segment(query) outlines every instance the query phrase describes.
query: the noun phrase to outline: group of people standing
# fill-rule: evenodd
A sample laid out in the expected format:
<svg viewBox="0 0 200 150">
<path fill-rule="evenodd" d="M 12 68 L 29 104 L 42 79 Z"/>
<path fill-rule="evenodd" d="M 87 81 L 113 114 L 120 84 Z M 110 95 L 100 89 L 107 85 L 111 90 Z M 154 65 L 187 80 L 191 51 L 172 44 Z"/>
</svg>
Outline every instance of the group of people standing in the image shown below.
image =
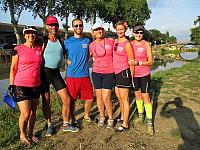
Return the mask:
<svg viewBox="0 0 200 150">
<path fill-rule="evenodd" d="M 54 127 L 51 120 L 51 114 L 50 85 L 52 85 L 62 100 L 62 109 L 63 131 L 77 132 L 80 130 L 77 124 L 75 114 L 75 103 L 78 98 L 85 101 L 84 106 L 85 111 L 83 121 L 91 123 L 90 113 L 93 103 L 93 87 L 94 86 L 97 104 L 99 112 L 99 117 L 98 126 L 102 126 L 106 125 L 107 128 L 113 129 L 114 125 L 113 112 L 111 97 L 112 90 L 115 86 L 115 92 L 118 99 L 119 99 L 121 116 L 119 120 L 123 124 L 115 131 L 123 132 L 129 129 L 129 114 L 130 110 L 129 97 L 129 89 L 134 86 L 135 97 L 139 115 L 138 120 L 142 122 L 144 118 L 143 101 L 147 118 L 148 132 L 153 136 L 152 113 L 152 106 L 150 100 L 148 91 L 150 79 L 150 65 L 152 65 L 152 56 L 151 47 L 148 42 L 142 40 L 143 34 L 145 30 L 143 26 L 136 26 L 132 29 L 135 40 L 131 42 L 126 38 L 125 33 L 127 29 L 127 24 L 120 20 L 115 26 L 118 37 L 116 40 L 105 37 L 105 29 L 101 24 L 95 23 L 92 27 L 92 34 L 94 39 L 91 43 L 90 39 L 83 37 L 83 21 L 80 19 L 73 19 L 72 24 L 74 32 L 74 36 L 68 38 L 62 41 L 58 34 L 59 24 L 56 16 L 48 16 L 46 19 L 46 27 L 48 34 L 43 40 L 42 45 L 36 44 L 37 29 L 33 26 L 26 26 L 23 30 L 23 34 L 25 39 L 25 43 L 18 45 L 13 53 L 10 74 L 10 84 L 8 90 L 15 92 L 16 101 L 19 107 L 20 113 L 19 121 L 20 135 L 20 139 L 21 143 L 27 145 L 33 142 L 39 142 L 39 140 L 33 133 L 34 126 L 36 118 L 36 111 L 40 95 L 42 98 L 42 109 L 47 122 L 47 127 L 46 136 L 51 136 L 54 132 Z M 65 54 L 67 57 L 66 82 L 60 74 L 60 68 Z M 90 79 L 89 68 L 89 58 L 93 57 L 92 76 L 93 86 Z M 108 117 L 106 124 L 106 113 Z"/>
</svg>

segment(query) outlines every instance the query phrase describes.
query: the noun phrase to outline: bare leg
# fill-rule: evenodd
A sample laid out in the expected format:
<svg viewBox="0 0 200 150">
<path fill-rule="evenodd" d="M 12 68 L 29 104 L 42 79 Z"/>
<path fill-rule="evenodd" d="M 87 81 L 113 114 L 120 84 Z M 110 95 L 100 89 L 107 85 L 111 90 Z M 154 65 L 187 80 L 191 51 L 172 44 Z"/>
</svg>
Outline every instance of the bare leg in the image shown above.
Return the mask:
<svg viewBox="0 0 200 150">
<path fill-rule="evenodd" d="M 108 117 L 111 121 L 113 118 L 113 109 L 111 99 L 110 101 L 111 93 L 112 91 L 109 89 L 103 89 L 102 92 L 103 93 L 102 96 L 103 101 L 106 108 L 107 113 L 108 115 Z"/>
<path fill-rule="evenodd" d="M 50 92 L 46 92 L 41 94 L 42 96 L 42 107 L 43 113 L 45 117 L 45 119 L 46 119 L 48 124 L 52 123 L 51 122 L 51 114 L 50 99 Z"/>
<path fill-rule="evenodd" d="M 32 100 L 31 103 L 31 111 L 28 124 L 28 134 L 30 138 L 33 134 L 34 124 L 35 126 L 36 114 L 37 106 L 39 102 L 39 99 L 34 99 L 36 100 Z"/>
<path fill-rule="evenodd" d="M 128 128 L 128 122 L 130 109 L 129 96 L 128 98 L 129 90 L 128 88 L 119 88 L 119 91 L 123 106 L 123 121 L 122 126 Z"/>
<path fill-rule="evenodd" d="M 101 118 L 105 118 L 104 104 L 102 98 L 102 89 L 95 89 L 97 101 L 97 104 L 100 115 Z"/>
<path fill-rule="evenodd" d="M 21 101 L 17 103 L 19 107 L 20 113 L 19 121 L 20 135 L 20 139 L 22 142 L 26 142 L 27 141 L 28 143 L 28 140 L 26 136 L 26 130 L 30 114 L 31 110 L 31 101 L 29 100 L 23 100 L 25 101 Z"/>
<path fill-rule="evenodd" d="M 70 105 L 70 116 L 72 120 L 73 124 L 76 120 L 75 115 L 75 103 L 76 101 L 75 100 L 71 100 Z"/>
<path fill-rule="evenodd" d="M 58 91 L 57 92 L 61 98 L 62 100 L 62 112 L 63 122 L 69 122 L 70 108 L 70 100 L 69 91 L 68 93 L 67 88 L 63 88 L 65 89 L 62 89 Z"/>
<path fill-rule="evenodd" d="M 85 100 L 85 117 L 84 115 L 85 119 L 88 119 L 90 115 L 90 111 L 92 107 L 93 102 L 93 98 L 92 100 Z"/>
<path fill-rule="evenodd" d="M 118 87 L 115 87 L 115 92 L 118 99 L 120 103 L 119 102 L 120 106 L 120 111 L 121 115 L 120 120 L 123 120 L 123 113 L 124 107 L 120 96 L 119 89 Z"/>
</svg>

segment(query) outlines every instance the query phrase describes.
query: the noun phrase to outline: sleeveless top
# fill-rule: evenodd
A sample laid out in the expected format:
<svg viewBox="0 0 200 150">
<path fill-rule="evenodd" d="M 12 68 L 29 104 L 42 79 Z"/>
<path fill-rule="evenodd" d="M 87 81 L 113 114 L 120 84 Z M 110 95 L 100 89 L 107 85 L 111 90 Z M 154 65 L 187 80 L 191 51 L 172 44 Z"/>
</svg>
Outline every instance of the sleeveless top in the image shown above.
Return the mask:
<svg viewBox="0 0 200 150">
<path fill-rule="evenodd" d="M 92 71 L 96 73 L 108 74 L 109 73 L 114 73 L 113 64 L 113 48 L 114 42 L 112 40 L 105 38 L 104 41 L 104 43 L 98 43 L 95 41 L 92 42 L 89 46 L 90 51 L 92 54 L 94 59 L 93 60 Z"/>
<path fill-rule="evenodd" d="M 131 43 L 133 47 L 134 51 L 135 59 L 135 61 L 140 61 L 144 62 L 147 61 L 148 57 L 147 56 L 147 52 L 146 41 L 142 40 L 141 44 L 140 45 L 136 45 L 135 42 L 136 41 L 132 41 Z M 134 77 L 142 77 L 146 76 L 150 74 L 150 66 L 142 65 L 140 66 L 135 66 L 135 70 Z"/>
<path fill-rule="evenodd" d="M 30 48 L 24 45 L 25 44 L 21 44 L 17 46 L 16 45 L 15 50 L 17 50 L 18 60 L 18 67 L 14 80 L 14 85 L 18 86 L 33 87 L 40 85 L 40 68 L 42 60 L 42 48 L 40 47 Z"/>
<path fill-rule="evenodd" d="M 129 68 L 128 60 L 128 56 L 126 50 L 126 44 L 128 40 L 124 42 L 120 42 L 120 44 L 118 40 L 115 40 L 113 51 L 113 62 L 114 70 L 115 74 L 117 74 L 124 70 Z"/>
<path fill-rule="evenodd" d="M 59 68 L 61 66 L 63 59 L 64 55 L 63 57 L 63 50 L 62 46 L 57 38 L 57 41 L 53 42 L 49 40 L 48 41 L 48 42 L 45 48 L 43 56 L 43 63 L 42 61 L 43 66 L 53 69 Z"/>
</svg>

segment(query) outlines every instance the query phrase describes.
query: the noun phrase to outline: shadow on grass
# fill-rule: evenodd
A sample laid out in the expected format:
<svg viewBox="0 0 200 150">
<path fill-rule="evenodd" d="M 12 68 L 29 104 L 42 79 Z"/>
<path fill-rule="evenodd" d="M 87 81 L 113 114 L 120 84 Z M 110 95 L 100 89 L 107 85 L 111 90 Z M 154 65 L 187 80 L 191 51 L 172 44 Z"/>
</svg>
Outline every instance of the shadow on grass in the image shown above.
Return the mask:
<svg viewBox="0 0 200 150">
<path fill-rule="evenodd" d="M 150 84 L 150 99 L 152 103 L 153 108 L 152 112 L 153 110 L 152 115 L 152 121 L 154 125 L 154 122 L 157 110 L 158 104 L 158 98 L 160 94 L 161 88 L 161 87 L 163 84 L 162 78 L 152 78 Z"/>
<path fill-rule="evenodd" d="M 178 150 L 188 150 L 190 149 L 195 150 L 199 150 L 200 146 L 200 128 L 198 123 L 194 116 L 193 112 L 192 111 L 189 107 L 185 107 L 181 98 L 179 97 L 175 97 L 174 100 L 168 102 L 164 104 L 160 113 L 161 116 L 168 118 L 172 117 L 175 119 L 178 126 L 178 129 L 174 130 L 171 132 L 172 136 L 180 137 L 183 139 L 184 143 L 180 145 L 179 144 Z"/>
</svg>

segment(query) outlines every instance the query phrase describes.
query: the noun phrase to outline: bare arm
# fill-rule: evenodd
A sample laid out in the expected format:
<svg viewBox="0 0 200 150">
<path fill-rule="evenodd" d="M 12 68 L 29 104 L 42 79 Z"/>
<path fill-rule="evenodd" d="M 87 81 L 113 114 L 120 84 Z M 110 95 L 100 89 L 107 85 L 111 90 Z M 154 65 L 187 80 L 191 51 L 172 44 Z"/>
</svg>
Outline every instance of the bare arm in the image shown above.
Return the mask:
<svg viewBox="0 0 200 150">
<path fill-rule="evenodd" d="M 152 66 L 151 65 L 153 64 L 152 53 L 152 49 L 149 43 L 150 42 L 146 42 L 145 44 L 147 49 L 147 61 L 143 62 L 142 61 L 142 65 Z"/>
<path fill-rule="evenodd" d="M 132 46 L 130 42 L 127 42 L 126 45 L 126 50 L 128 57 L 128 62 L 130 66 L 131 75 L 133 76 L 134 74 L 134 54 Z"/>
<path fill-rule="evenodd" d="M 12 55 L 12 60 L 10 70 L 10 85 L 14 85 L 14 80 L 18 67 L 18 62 L 19 56 L 17 55 L 13 56 Z"/>
</svg>

